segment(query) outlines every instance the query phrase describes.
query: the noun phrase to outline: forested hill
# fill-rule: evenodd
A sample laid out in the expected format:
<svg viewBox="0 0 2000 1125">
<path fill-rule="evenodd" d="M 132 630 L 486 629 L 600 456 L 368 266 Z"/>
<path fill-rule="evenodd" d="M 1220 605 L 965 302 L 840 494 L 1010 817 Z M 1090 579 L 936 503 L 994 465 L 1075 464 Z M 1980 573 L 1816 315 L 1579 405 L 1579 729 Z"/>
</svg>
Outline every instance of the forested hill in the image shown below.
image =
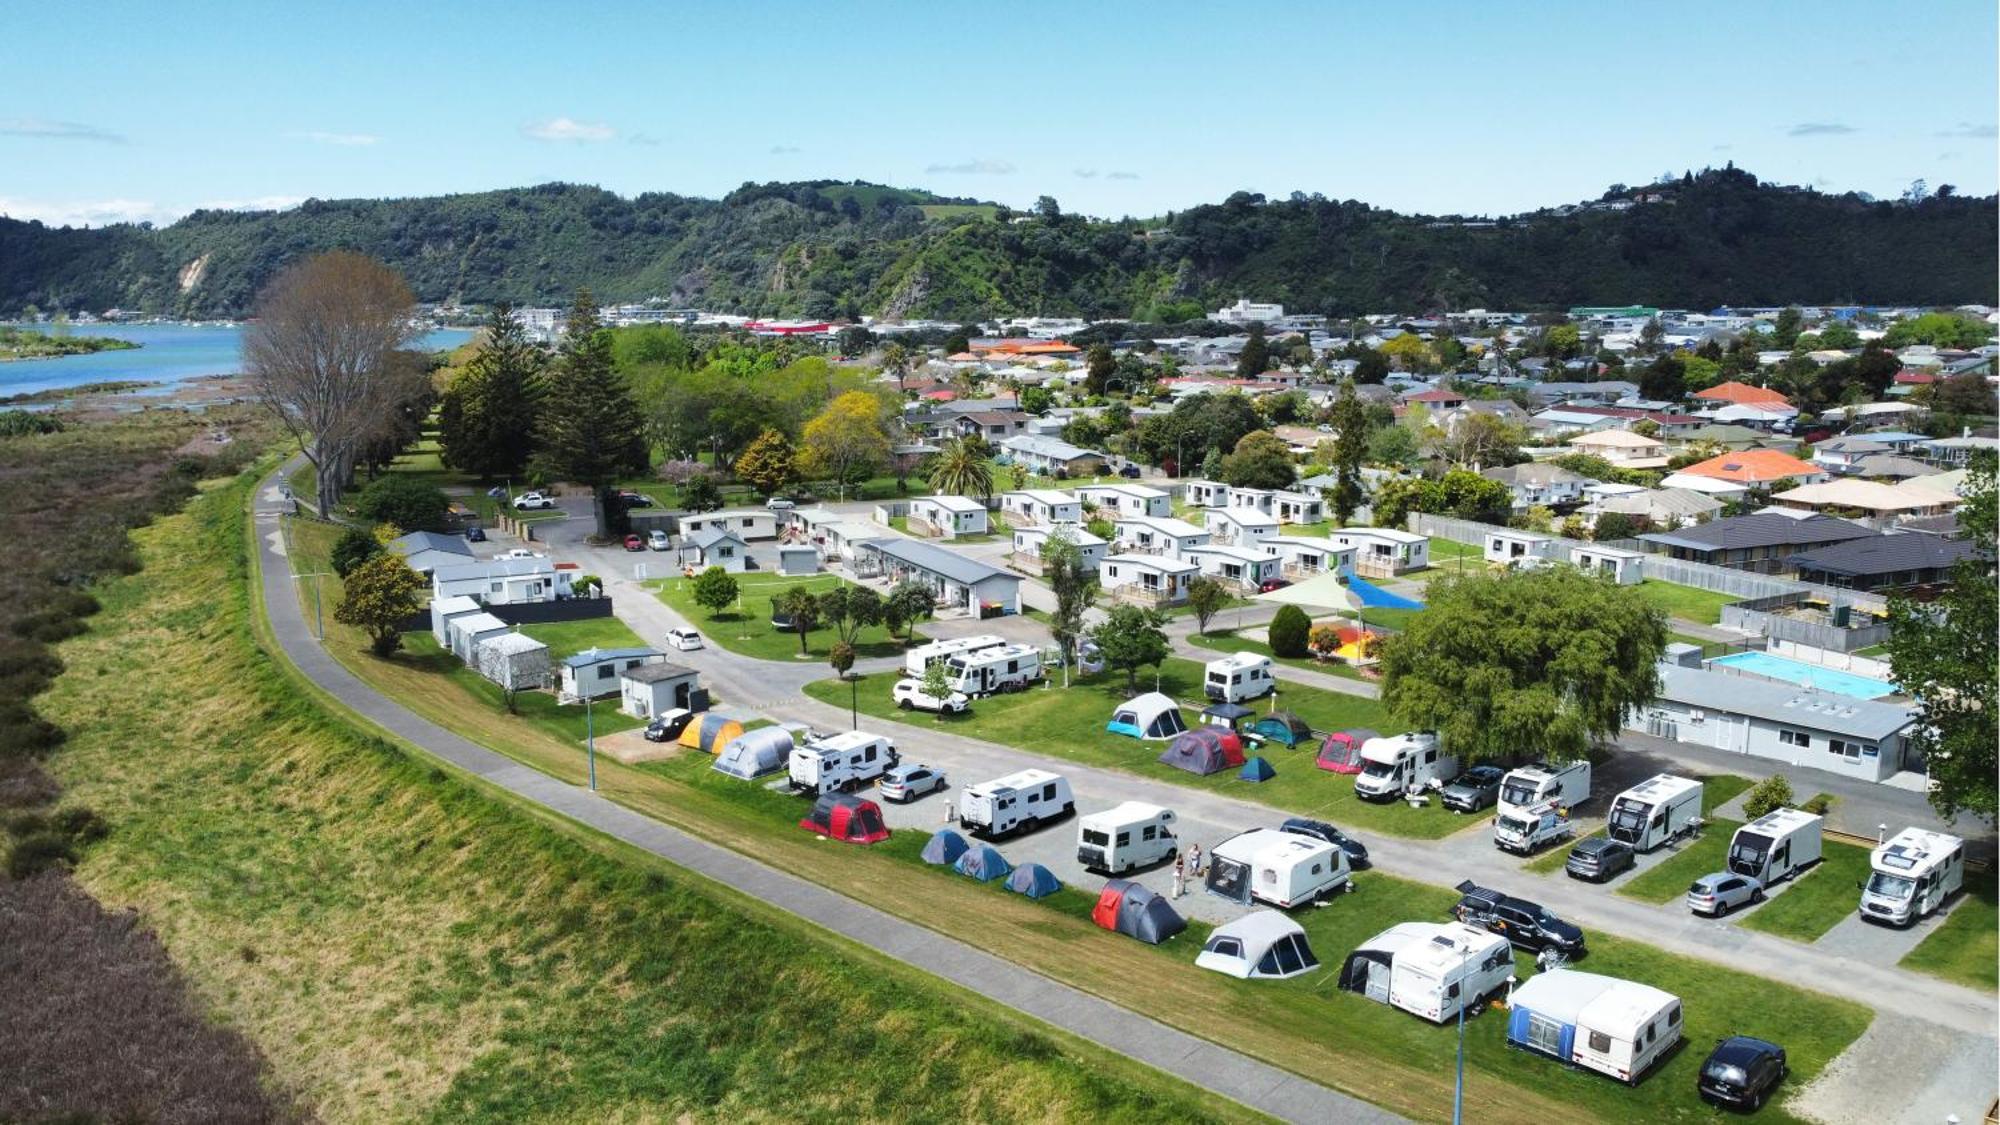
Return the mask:
<svg viewBox="0 0 2000 1125">
<path fill-rule="evenodd" d="M 34 305 L 44 311 L 122 308 L 199 317 L 242 315 L 271 274 L 299 254 L 343 246 L 378 256 L 405 274 L 422 300 L 557 305 L 581 285 L 609 303 L 659 298 L 674 304 L 769 316 L 851 317 L 864 314 L 965 318 L 1004 313 L 1179 321 L 1245 296 L 1308 313 L 1450 308 L 1541 309 L 1632 302 L 1687 308 L 1825 301 L 1876 304 L 2000 303 L 1995 199 L 1938 194 L 1913 205 L 1771 185 L 1731 167 L 1639 189 L 1614 189 L 1596 203 L 1486 221 L 1411 215 L 1309 195 L 1274 201 L 1246 193 L 1153 220 L 1100 221 L 1043 210 L 1031 215 L 917 191 L 831 182 L 748 185 L 719 201 L 652 193 L 628 199 L 594 188 L 561 184 L 425 199 L 314 201 L 284 212 L 198 212 L 162 230 L 127 225 L 77 231 L 0 219 L 0 316 Z"/>
</svg>

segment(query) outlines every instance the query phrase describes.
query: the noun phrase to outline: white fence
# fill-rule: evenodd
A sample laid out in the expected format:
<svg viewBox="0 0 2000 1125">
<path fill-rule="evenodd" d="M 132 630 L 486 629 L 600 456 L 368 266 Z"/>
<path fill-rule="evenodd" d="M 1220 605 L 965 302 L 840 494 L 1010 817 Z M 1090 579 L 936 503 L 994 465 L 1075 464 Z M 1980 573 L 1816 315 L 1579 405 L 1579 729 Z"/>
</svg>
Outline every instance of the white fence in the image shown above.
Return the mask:
<svg viewBox="0 0 2000 1125">
<path fill-rule="evenodd" d="M 1831 669 L 1849 672 L 1853 674 L 1887 681 L 1893 678 L 1891 665 L 1885 661 L 1793 642 L 1773 639 L 1768 649 L 1773 654 Z"/>
</svg>

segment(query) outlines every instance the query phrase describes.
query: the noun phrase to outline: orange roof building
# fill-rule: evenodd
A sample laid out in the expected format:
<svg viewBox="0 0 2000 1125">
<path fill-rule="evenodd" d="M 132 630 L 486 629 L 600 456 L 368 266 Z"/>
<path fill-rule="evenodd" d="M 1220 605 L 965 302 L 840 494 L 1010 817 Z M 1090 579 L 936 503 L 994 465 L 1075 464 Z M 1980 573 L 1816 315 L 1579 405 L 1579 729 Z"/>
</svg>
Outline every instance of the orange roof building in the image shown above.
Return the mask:
<svg viewBox="0 0 2000 1125">
<path fill-rule="evenodd" d="M 1680 473 L 1728 481 L 1748 486 L 1766 484 L 1788 478 L 1804 483 L 1816 482 L 1827 475 L 1825 468 L 1777 450 L 1765 449 L 1752 449 L 1723 454 L 1680 469 Z"/>
<path fill-rule="evenodd" d="M 972 352 L 983 355 L 1000 356 L 1071 356 L 1080 354 L 1081 349 L 1064 341 L 1023 338 L 975 339 L 970 345 Z"/>
<path fill-rule="evenodd" d="M 1736 381 L 1728 381 L 1696 393 L 1694 397 L 1702 400 L 1752 406 L 1763 405 L 1789 405 L 1788 399 L 1778 392 Z"/>
</svg>

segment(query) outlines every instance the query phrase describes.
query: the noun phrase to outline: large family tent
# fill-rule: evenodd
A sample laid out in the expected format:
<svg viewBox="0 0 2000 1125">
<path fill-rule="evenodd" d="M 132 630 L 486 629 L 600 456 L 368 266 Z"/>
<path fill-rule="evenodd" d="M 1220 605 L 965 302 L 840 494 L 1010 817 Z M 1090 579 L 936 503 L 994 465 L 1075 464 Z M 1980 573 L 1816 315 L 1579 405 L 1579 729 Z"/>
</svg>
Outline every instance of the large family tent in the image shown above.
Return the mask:
<svg viewBox="0 0 2000 1125">
<path fill-rule="evenodd" d="M 1196 966 L 1239 978 L 1284 979 L 1313 971 L 1320 967 L 1301 926 L 1276 910 L 1258 910 L 1216 928 L 1196 961 Z"/>
<path fill-rule="evenodd" d="M 681 746 L 717 755 L 725 745 L 745 733 L 741 724 L 720 714 L 712 712 L 701 716 L 699 721 L 689 723 L 682 731 L 678 740 Z"/>
<path fill-rule="evenodd" d="M 801 827 L 834 840 L 860 844 L 871 844 L 889 838 L 890 832 L 884 821 L 879 806 L 872 801 L 852 795 L 835 793 L 819 797 L 806 817 L 799 822 Z"/>
<path fill-rule="evenodd" d="M 1239 780 L 1260 783 L 1276 777 L 1276 769 L 1263 756 L 1253 756 L 1244 762 L 1237 776 Z"/>
<path fill-rule="evenodd" d="M 772 726 L 748 731 L 729 741 L 722 749 L 711 768 L 730 776 L 745 779 L 754 779 L 785 769 L 794 744 L 791 734 L 783 728 Z"/>
<path fill-rule="evenodd" d="M 1031 899 L 1039 899 L 1060 890 L 1062 885 L 1057 877 L 1047 868 L 1037 863 L 1027 863 L 1017 868 L 1009 875 L 1005 885 L 1007 890 L 1024 895 Z"/>
<path fill-rule="evenodd" d="M 1678 997 L 1647 985 L 1568 969 L 1556 969 L 1537 975 L 1513 990 L 1508 1001 L 1507 1042 L 1634 1084 L 1680 1040 L 1682 1032 L 1681 1004 Z"/>
<path fill-rule="evenodd" d="M 1093 921 L 1102 928 L 1127 935 L 1150 944 L 1159 944 L 1186 929 L 1186 923 L 1164 897 L 1132 881 L 1114 878 L 1106 883 L 1092 912 Z"/>
<path fill-rule="evenodd" d="M 1276 710 L 1257 720 L 1251 732 L 1260 740 L 1276 742 L 1290 749 L 1311 738 L 1312 732 L 1310 725 L 1290 710 Z"/>
<path fill-rule="evenodd" d="M 1351 774 L 1359 773 L 1362 769 L 1361 748 L 1368 739 L 1380 737 L 1378 732 L 1364 727 L 1333 732 L 1327 735 L 1321 746 L 1316 761 L 1318 768 L 1338 773 Z"/>
<path fill-rule="evenodd" d="M 1187 729 L 1178 706 L 1170 697 L 1157 691 L 1136 696 L 1118 707 L 1106 729 L 1111 732 L 1149 740 L 1171 738 Z"/>
<path fill-rule="evenodd" d="M 1159 762 L 1199 775 L 1205 775 L 1243 764 L 1244 757 L 1239 736 L 1223 727 L 1205 726 L 1193 728 L 1177 736 L 1165 751 L 1158 757 Z"/>
<path fill-rule="evenodd" d="M 1011 870 L 1011 864 L 992 846 L 984 843 L 971 846 L 959 857 L 954 866 L 957 872 L 981 882 L 988 882 L 1007 876 Z"/>
<path fill-rule="evenodd" d="M 922 850 L 921 858 L 925 863 L 938 866 L 948 866 L 956 863 L 958 859 L 969 848 L 966 839 L 957 832 L 947 828 L 933 835 Z"/>
<path fill-rule="evenodd" d="M 1255 713 L 1252 709 L 1234 702 L 1215 702 L 1203 708 L 1201 715 L 1203 725 L 1223 728 L 1232 732 L 1241 731 L 1244 720 L 1253 718 Z"/>
</svg>

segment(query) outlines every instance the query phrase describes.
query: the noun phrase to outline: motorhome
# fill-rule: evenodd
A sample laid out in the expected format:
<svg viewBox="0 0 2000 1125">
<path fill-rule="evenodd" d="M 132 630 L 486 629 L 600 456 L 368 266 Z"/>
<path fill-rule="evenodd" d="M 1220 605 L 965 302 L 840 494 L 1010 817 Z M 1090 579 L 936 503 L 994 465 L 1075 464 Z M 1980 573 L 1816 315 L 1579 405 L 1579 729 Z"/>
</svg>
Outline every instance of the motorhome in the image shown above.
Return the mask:
<svg viewBox="0 0 2000 1125">
<path fill-rule="evenodd" d="M 1507 938 L 1461 923 L 1414 922 L 1398 924 L 1366 941 L 1347 958 L 1339 981 L 1341 987 L 1440 1024 L 1457 1016 L 1461 1002 L 1473 1002 L 1504 990 L 1514 979 L 1515 957 Z"/>
<path fill-rule="evenodd" d="M 1006 645 L 1006 639 L 998 635 L 985 634 L 938 640 L 909 649 L 905 655 L 905 673 L 912 677 L 922 677 L 930 664 L 944 661 L 953 656 Z"/>
<path fill-rule="evenodd" d="M 973 697 L 1022 690 L 1041 679 L 1043 672 L 1040 648 L 1029 645 L 1008 644 L 993 648 L 984 648 L 951 656 L 946 663 L 951 689 Z"/>
<path fill-rule="evenodd" d="M 1355 779 L 1356 795 L 1367 800 L 1392 800 L 1406 793 L 1416 792 L 1433 784 L 1441 785 L 1455 779 L 1460 771 L 1457 759 L 1441 752 L 1437 735 L 1432 732 L 1416 732 L 1396 736 L 1369 739 L 1361 749 L 1362 769 Z"/>
<path fill-rule="evenodd" d="M 1700 781 L 1661 773 L 1621 793 L 1613 800 L 1607 823 L 1608 837 L 1631 846 L 1635 852 L 1646 853 L 1694 832 L 1700 825 L 1702 814 L 1703 786 Z"/>
<path fill-rule="evenodd" d="M 1515 807 L 1497 814 L 1493 822 L 1493 838 L 1496 848 L 1522 855 L 1528 855 L 1546 846 L 1569 839 L 1575 830 L 1568 816 L 1551 800 L 1536 805 Z"/>
<path fill-rule="evenodd" d="M 852 791 L 878 778 L 899 761 L 893 741 L 864 731 L 852 731 L 808 742 L 791 753 L 788 766 L 790 787 L 796 791 L 819 795 L 839 790 Z"/>
<path fill-rule="evenodd" d="M 1045 821 L 1056 819 L 1074 812 L 1074 802 L 1069 783 L 1061 776 L 1034 768 L 980 784 L 968 786 L 961 791 L 958 809 L 958 823 L 968 831 L 989 838 L 1032 831 Z"/>
<path fill-rule="evenodd" d="M 1509 771 L 1503 779 L 1495 813 L 1503 815 L 1546 803 L 1552 803 L 1566 809 L 1573 808 L 1589 799 L 1591 787 L 1591 765 L 1586 759 L 1557 766 L 1536 762 Z"/>
<path fill-rule="evenodd" d="M 1727 861 L 1728 871 L 1756 879 L 1766 888 L 1793 876 L 1822 857 L 1822 818 L 1797 809 L 1780 808 L 1738 829 L 1731 840 Z"/>
<path fill-rule="evenodd" d="M 1876 848 L 1871 855 L 1871 875 L 1863 889 L 1859 910 L 1863 918 L 1905 927 L 1936 911 L 1946 899 L 1964 885 L 1964 847 L 1962 839 L 1943 833 L 1908 827 Z"/>
<path fill-rule="evenodd" d="M 1211 854 L 1205 886 L 1209 892 L 1247 906 L 1253 900 L 1284 908 L 1319 901 L 1351 886 L 1351 873 L 1343 850 L 1318 838 L 1262 828 L 1246 831 L 1217 844 Z"/>
<path fill-rule="evenodd" d="M 1511 991 L 1507 1035 L 1509 1043 L 1634 1084 L 1656 1063 L 1667 1056 L 1683 1035 L 1682 1004 L 1676 996 L 1643 984 L 1560 968 L 1536 975 Z"/>
<path fill-rule="evenodd" d="M 1087 870 L 1116 875 L 1172 858 L 1178 849 L 1178 842 L 1172 829 L 1176 819 L 1173 811 L 1155 805 L 1128 801 L 1108 810 L 1083 816 L 1079 822 L 1077 860 Z"/>
<path fill-rule="evenodd" d="M 1209 700 L 1234 703 L 1260 698 L 1276 690 L 1272 658 L 1254 653 L 1237 653 L 1206 663 L 1203 688 Z"/>
</svg>

